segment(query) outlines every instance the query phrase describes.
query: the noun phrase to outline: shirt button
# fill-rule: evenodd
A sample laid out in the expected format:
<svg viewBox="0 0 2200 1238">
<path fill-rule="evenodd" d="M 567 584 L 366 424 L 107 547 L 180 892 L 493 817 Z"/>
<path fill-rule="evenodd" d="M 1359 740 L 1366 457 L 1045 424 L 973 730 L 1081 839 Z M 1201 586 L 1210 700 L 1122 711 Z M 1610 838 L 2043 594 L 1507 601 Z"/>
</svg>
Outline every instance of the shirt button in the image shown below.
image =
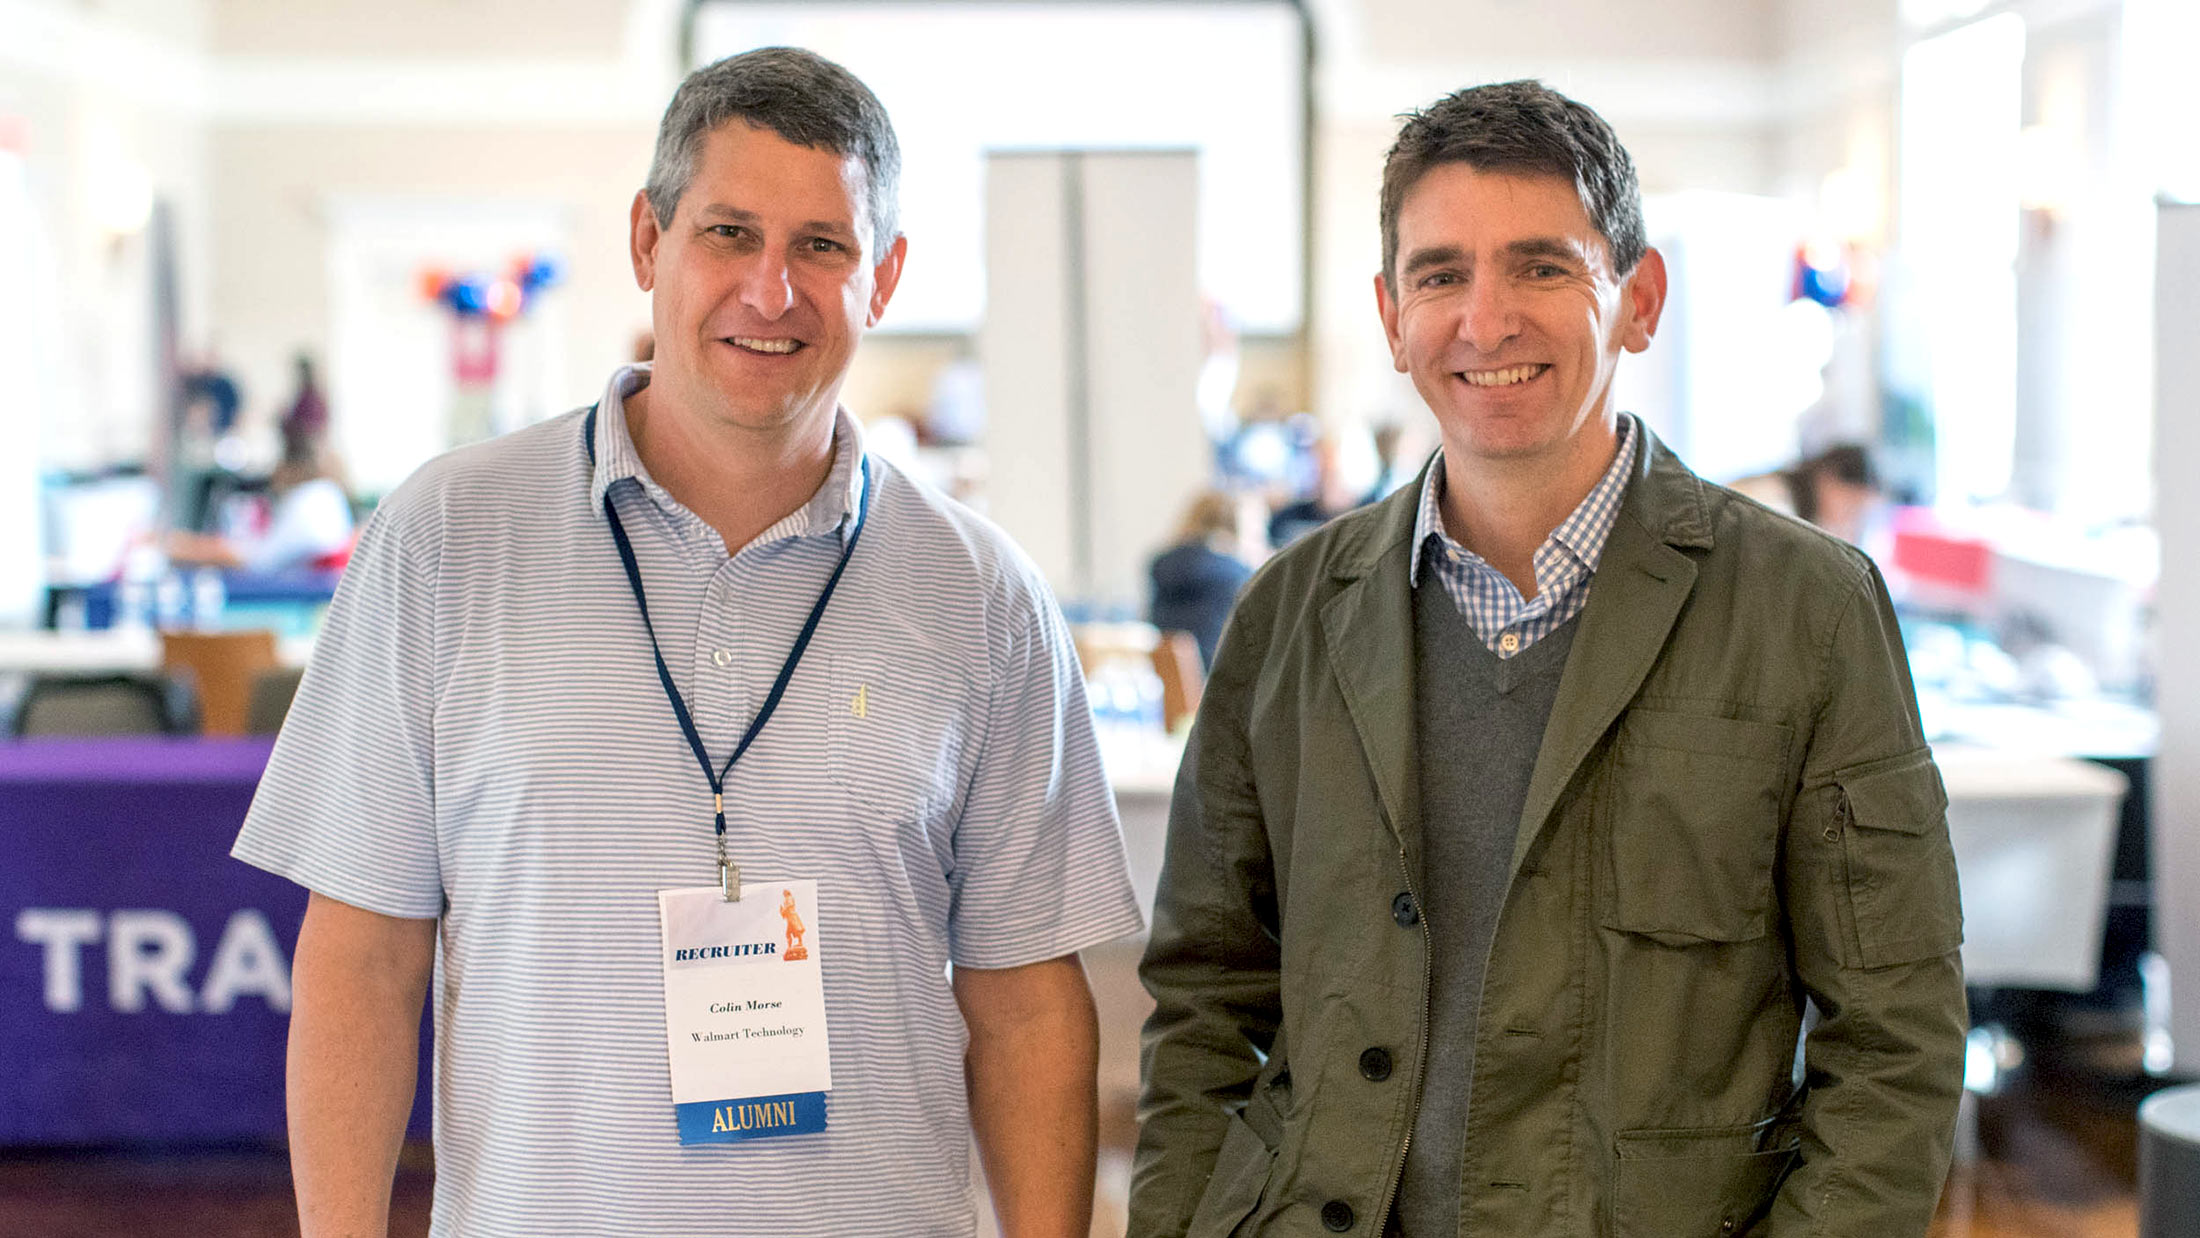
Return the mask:
<svg viewBox="0 0 2200 1238">
<path fill-rule="evenodd" d="M 1322 1206 L 1321 1217 L 1324 1227 L 1333 1232 L 1345 1232 L 1351 1229 L 1355 1220 L 1355 1213 L 1349 1204 L 1341 1200 L 1331 1200 Z"/>
<path fill-rule="evenodd" d="M 1520 636 L 1514 632 L 1506 632 L 1500 637 L 1499 646 L 1501 653 L 1510 654 L 1518 651 L 1520 644 Z"/>
<path fill-rule="evenodd" d="M 716 666 L 722 668 L 729 666 L 733 660 L 734 655 L 730 649 L 721 648 L 712 652 L 711 659 Z"/>
<path fill-rule="evenodd" d="M 1419 912 L 1415 901 L 1410 892 L 1401 892 L 1393 898 L 1392 909 L 1394 920 L 1402 927 L 1411 927 L 1419 922 Z"/>
<path fill-rule="evenodd" d="M 1391 1076 L 1393 1068 L 1392 1056 L 1382 1047 L 1372 1047 L 1365 1050 L 1359 1057 L 1359 1071 L 1366 1080 L 1373 1082 L 1382 1082 Z"/>
</svg>

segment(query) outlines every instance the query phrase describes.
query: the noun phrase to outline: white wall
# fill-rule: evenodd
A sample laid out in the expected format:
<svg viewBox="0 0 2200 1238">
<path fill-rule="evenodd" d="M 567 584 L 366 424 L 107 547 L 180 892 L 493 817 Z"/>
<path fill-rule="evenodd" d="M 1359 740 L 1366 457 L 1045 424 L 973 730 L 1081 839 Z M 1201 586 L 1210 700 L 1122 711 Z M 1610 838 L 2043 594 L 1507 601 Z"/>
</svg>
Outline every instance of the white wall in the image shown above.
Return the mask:
<svg viewBox="0 0 2200 1238">
<path fill-rule="evenodd" d="M 52 406 L 45 410 L 44 459 L 62 467 L 86 467 L 142 455 L 153 421 L 155 382 L 150 251 L 144 231 L 109 226 L 116 201 L 140 194 L 169 202 L 176 221 L 177 260 L 183 276 L 182 323 L 187 334 L 209 318 L 203 277 L 211 265 L 203 128 L 195 118 L 204 98 L 203 58 L 205 5 L 198 0 L 136 0 L 91 8 L 55 0 L 0 0 L 0 117 L 13 117 L 23 138 L 31 203 L 50 251 L 60 293 L 51 354 L 41 358 Z"/>
<path fill-rule="evenodd" d="M 2171 969 L 2172 1028 L 2178 1072 L 2200 1074 L 2200 758 L 2200 647 L 2180 636 L 2200 628 L 2200 558 L 2192 544 L 2200 538 L 2200 489 L 2191 482 L 2200 469 L 2200 353 L 2190 346 L 2200 334 L 2200 203 L 2160 207 L 2156 309 L 2155 479 L 2163 552 L 2162 574 L 2157 589 L 2157 705 L 2161 719 L 2160 753 L 2153 766 L 2152 843 L 2156 943 Z"/>
<path fill-rule="evenodd" d="M 1690 188 L 1766 194 L 1776 187 L 1784 89 L 1779 71 L 1782 28 L 1774 7 L 1731 0 L 1685 0 L 1650 6 L 1627 0 L 1559 0 L 1535 5 L 1484 0 L 1311 0 L 1318 56 L 1314 145 L 1313 271 L 1309 324 L 1314 409 L 1332 421 L 1428 418 L 1410 384 L 1393 370 L 1375 310 L 1371 280 L 1381 266 L 1377 206 L 1383 157 L 1398 131 L 1398 115 L 1470 84 L 1534 76 L 1600 110 L 1630 149 L 1647 193 Z"/>
</svg>

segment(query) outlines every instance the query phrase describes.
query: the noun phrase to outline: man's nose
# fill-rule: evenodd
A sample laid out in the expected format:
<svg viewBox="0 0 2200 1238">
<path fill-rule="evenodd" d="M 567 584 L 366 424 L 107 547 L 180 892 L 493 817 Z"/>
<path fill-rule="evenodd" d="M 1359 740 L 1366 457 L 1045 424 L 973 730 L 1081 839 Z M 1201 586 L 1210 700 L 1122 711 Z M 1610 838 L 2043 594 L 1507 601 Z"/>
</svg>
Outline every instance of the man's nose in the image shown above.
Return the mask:
<svg viewBox="0 0 2200 1238">
<path fill-rule="evenodd" d="M 1494 352 L 1519 331 L 1519 306 L 1513 290 L 1501 278 L 1472 279 L 1465 291 L 1459 330 L 1461 340 L 1478 353 Z"/>
<path fill-rule="evenodd" d="M 790 267 L 784 256 L 764 250 L 753 255 L 740 274 L 737 291 L 740 302 L 768 321 L 774 321 L 783 315 L 793 306 L 795 297 Z"/>
</svg>

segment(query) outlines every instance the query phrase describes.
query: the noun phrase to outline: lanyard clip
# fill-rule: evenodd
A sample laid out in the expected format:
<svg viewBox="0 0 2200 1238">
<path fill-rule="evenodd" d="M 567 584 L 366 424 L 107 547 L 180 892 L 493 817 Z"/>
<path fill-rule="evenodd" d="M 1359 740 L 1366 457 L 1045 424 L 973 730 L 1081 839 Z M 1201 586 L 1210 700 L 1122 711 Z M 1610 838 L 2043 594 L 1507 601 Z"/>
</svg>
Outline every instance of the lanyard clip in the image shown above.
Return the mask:
<svg viewBox="0 0 2200 1238">
<path fill-rule="evenodd" d="M 728 902 L 739 902 L 741 881 L 739 866 L 721 855 L 719 865 L 724 900 Z"/>
</svg>

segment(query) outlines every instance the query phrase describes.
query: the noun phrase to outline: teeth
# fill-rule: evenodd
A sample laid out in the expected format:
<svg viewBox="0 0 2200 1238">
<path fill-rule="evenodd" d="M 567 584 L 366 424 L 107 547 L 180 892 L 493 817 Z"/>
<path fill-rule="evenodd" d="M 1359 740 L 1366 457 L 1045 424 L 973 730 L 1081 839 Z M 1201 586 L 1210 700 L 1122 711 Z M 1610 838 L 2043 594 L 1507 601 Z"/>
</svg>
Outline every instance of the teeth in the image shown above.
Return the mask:
<svg viewBox="0 0 2200 1238">
<path fill-rule="evenodd" d="M 1546 367 L 1542 365 L 1523 365 L 1495 371 L 1464 371 L 1462 377 L 1472 385 L 1488 387 L 1510 385 L 1528 380 L 1541 373 Z"/>
<path fill-rule="evenodd" d="M 791 339 L 766 339 L 743 337 L 733 337 L 731 342 L 741 347 L 754 351 L 779 354 L 791 353 L 799 347 L 799 341 Z"/>
</svg>

